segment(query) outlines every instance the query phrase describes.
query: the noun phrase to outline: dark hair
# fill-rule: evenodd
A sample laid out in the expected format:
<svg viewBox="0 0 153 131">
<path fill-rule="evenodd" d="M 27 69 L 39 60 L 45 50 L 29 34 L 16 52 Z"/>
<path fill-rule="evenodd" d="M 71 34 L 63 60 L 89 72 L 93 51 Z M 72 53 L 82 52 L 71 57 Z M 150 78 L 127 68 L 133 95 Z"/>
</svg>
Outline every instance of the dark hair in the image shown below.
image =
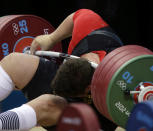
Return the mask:
<svg viewBox="0 0 153 131">
<path fill-rule="evenodd" d="M 81 95 L 85 93 L 85 89 L 90 85 L 94 71 L 94 69 L 91 65 L 86 59 L 80 58 L 78 59 L 70 59 L 66 61 L 63 65 L 61 65 L 56 74 L 51 84 L 51 88 L 52 87 L 55 94 L 66 97 L 74 97 L 78 95 Z"/>
</svg>

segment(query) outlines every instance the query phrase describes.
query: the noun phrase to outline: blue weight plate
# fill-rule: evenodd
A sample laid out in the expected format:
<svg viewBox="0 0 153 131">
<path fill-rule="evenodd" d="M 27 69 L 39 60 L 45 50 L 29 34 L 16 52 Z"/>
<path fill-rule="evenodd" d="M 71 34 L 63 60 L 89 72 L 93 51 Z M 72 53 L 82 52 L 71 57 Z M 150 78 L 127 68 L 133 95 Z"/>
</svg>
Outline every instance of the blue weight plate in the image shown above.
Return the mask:
<svg viewBox="0 0 153 131">
<path fill-rule="evenodd" d="M 132 111 L 128 120 L 126 128 L 127 131 L 153 131 L 153 101 L 147 101 L 140 103 L 136 104 L 132 110 Z"/>
</svg>

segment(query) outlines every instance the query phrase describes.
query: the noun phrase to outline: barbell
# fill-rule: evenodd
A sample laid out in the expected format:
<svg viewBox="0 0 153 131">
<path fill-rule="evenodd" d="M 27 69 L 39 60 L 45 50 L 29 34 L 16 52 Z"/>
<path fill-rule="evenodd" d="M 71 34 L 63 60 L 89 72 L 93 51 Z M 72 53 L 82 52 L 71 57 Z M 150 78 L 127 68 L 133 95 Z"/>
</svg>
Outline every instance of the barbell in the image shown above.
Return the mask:
<svg viewBox="0 0 153 131">
<path fill-rule="evenodd" d="M 99 112 L 106 117 L 118 125 L 124 128 L 129 117 L 131 111 L 136 103 L 152 99 L 153 89 L 153 52 L 147 48 L 137 45 L 127 45 L 118 48 L 106 55 L 102 62 L 98 65 L 92 62 L 91 61 L 91 65 L 97 70 L 95 70 L 91 84 L 91 92 L 94 104 Z M 28 49 L 33 39 L 37 36 L 43 34 L 47 34 L 53 32 L 54 30 L 53 26 L 51 25 L 45 20 L 39 17 L 32 15 L 11 15 L 5 16 L 0 18 L 0 42 L 1 46 L 0 53 L 1 53 L 0 58 L 1 59 L 7 55 L 12 52 L 24 52 L 28 53 Z M 35 51 L 36 55 L 43 56 L 47 56 L 69 58 L 79 58 L 79 57 L 62 53 L 61 43 L 59 43 L 50 51 Z"/>
</svg>

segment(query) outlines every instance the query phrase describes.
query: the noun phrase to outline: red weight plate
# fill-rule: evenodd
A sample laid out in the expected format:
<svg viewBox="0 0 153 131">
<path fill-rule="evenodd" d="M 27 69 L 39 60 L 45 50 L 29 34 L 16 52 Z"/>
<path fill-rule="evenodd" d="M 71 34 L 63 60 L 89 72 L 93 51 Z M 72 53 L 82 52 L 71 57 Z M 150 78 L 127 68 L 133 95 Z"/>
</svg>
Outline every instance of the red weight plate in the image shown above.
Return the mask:
<svg viewBox="0 0 153 131">
<path fill-rule="evenodd" d="M 44 34 L 48 34 L 54 31 L 54 27 L 47 21 L 37 16 L 31 15 L 11 15 L 9 16 L 5 16 L 0 19 L 0 23 L 2 22 L 1 26 L 0 27 L 0 55 L 0 60 L 7 55 L 12 52 L 23 52 L 25 48 L 30 46 L 32 41 L 36 36 Z M 62 52 L 62 47 L 61 43 L 59 43 L 51 50 L 53 51 Z"/>
<path fill-rule="evenodd" d="M 105 92 L 100 90 L 103 90 L 104 88 L 104 83 L 106 80 L 105 81 L 106 75 L 102 75 L 105 73 L 106 74 L 110 74 L 108 73 L 110 69 L 108 68 L 109 69 L 105 72 L 101 74 L 100 79 L 98 79 L 97 76 L 96 78 L 94 73 L 94 75 L 93 79 L 92 83 L 93 81 L 92 85 L 93 83 L 92 89 L 92 93 L 95 104 L 100 112 L 103 110 L 103 113 L 101 114 L 108 114 L 106 109 L 104 112 L 105 106 L 102 104 L 100 103 L 104 103 L 106 104 L 104 99 L 106 96 L 107 95 L 103 93 L 98 95 L 100 96 L 98 97 L 103 97 L 100 99 L 98 98 L 97 93 L 98 92 Z M 100 82 L 100 85 L 103 85 L 103 88 L 102 89 L 100 88 L 97 89 L 96 86 L 95 82 L 96 84 L 96 82 Z M 141 46 L 140 49 L 139 49 L 142 54 L 142 50 L 146 51 L 144 52 L 149 52 L 150 54 L 153 53 L 145 48 L 143 50 Z M 122 50 L 119 54 L 118 52 L 119 55 L 121 52 L 122 55 L 120 56 L 120 55 L 117 56 L 116 54 L 116 57 L 120 57 L 121 58 L 121 56 L 125 54 L 123 53 L 122 52 Z M 110 68 L 112 67 L 114 63 L 111 65 L 110 64 Z M 103 78 L 104 79 L 101 79 L 101 75 Z M 108 116 L 106 116 L 110 118 L 108 119 L 112 119 Z M 112 59 L 112 61 L 114 60 L 116 59 Z M 95 78 L 95 79 L 94 81 L 94 76 Z M 123 48 L 122 46 L 121 48 Z M 124 52 L 124 49 L 123 51 L 123 52 Z M 99 70 L 98 71 L 99 73 Z M 106 91 L 107 93 L 107 90 Z M 101 106 L 102 105 L 104 106 Z"/>
<path fill-rule="evenodd" d="M 94 111 L 93 112 L 92 108 L 85 104 L 79 103 L 75 104 L 70 104 L 63 112 L 61 116 L 57 125 L 57 131 L 98 131 L 100 130 L 100 126 L 97 118 Z"/>
<path fill-rule="evenodd" d="M 101 75 L 101 78 L 100 75 L 101 73 L 102 75 L 105 70 L 105 68 L 107 68 L 108 63 L 109 65 L 110 60 L 114 58 L 114 57 L 122 52 L 130 51 L 128 50 L 131 49 L 135 48 L 133 49 L 137 48 L 135 47 L 142 48 L 141 46 L 133 45 L 128 45 L 124 46 L 117 48 L 105 56 L 103 60 L 97 68 L 94 74 L 94 76 L 92 80 L 92 82 L 98 81 L 100 80 L 96 78 L 100 78 L 102 81 L 104 78 L 103 79 Z M 99 98 L 98 100 L 97 97 L 94 97 L 94 102 L 95 100 L 97 104 L 95 104 L 99 107 L 100 107 L 102 106 L 98 105 L 99 102 L 99 104 L 101 103 Z M 94 87 L 95 88 L 93 85 L 92 90 L 92 94 L 95 94 L 94 96 L 96 96 L 95 92 L 95 91 Z M 104 74 L 103 76 L 103 77 L 105 76 Z M 101 110 L 103 109 L 98 109 Z"/>
<path fill-rule="evenodd" d="M 126 56 L 132 53 L 135 53 L 136 51 L 136 50 L 131 48 L 130 50 L 124 50 L 120 52 L 116 53 L 116 54 L 112 59 L 110 58 L 109 62 L 108 60 L 106 67 L 105 65 L 105 69 L 102 70 L 100 74 L 99 72 L 99 75 L 96 80 L 97 81 L 101 81 L 101 85 L 104 85 L 106 76 L 107 76 L 113 65 L 117 62 L 119 62 L 117 61 L 121 59 L 121 58 Z M 98 97 L 94 97 L 94 102 L 95 100 L 97 104 L 96 104 L 99 108 L 99 110 L 103 110 L 104 109 L 101 105 L 101 99 L 96 98 Z M 97 95 L 95 94 L 96 92 L 95 93 L 93 89 L 92 92 L 92 94 L 95 96 Z M 108 114 L 105 112 L 107 111 L 103 112 L 103 114 Z M 99 89 L 95 89 L 101 91 L 100 87 Z M 106 96 L 106 95 L 107 94 L 103 95 Z M 141 48 L 140 50 L 142 50 Z"/>
<path fill-rule="evenodd" d="M 107 55 L 104 59 L 106 61 L 101 62 L 97 69 L 96 70 L 94 74 L 94 76 L 92 80 L 92 83 L 99 81 L 104 82 L 106 81 L 104 80 L 110 69 L 113 65 L 115 61 L 117 61 L 126 55 L 131 54 L 129 53 L 133 53 L 139 50 L 140 52 L 145 51 L 151 53 L 152 53 L 151 51 L 146 48 L 142 47 L 143 46 L 131 45 L 127 45 L 129 46 L 124 46 L 116 49 Z M 104 110 L 99 107 L 103 108 L 101 105 L 101 99 L 97 99 L 97 97 L 93 97 L 94 100 L 96 104 L 99 109 L 97 110 Z M 94 85 L 91 89 L 92 93 L 93 96 L 97 96 L 97 92 L 98 92 L 94 84 L 91 85 Z M 100 87 L 99 90 L 100 92 Z M 103 75 L 100 75 L 101 74 Z"/>
<path fill-rule="evenodd" d="M 103 101 L 101 101 L 103 105 L 103 112 L 105 112 L 106 117 L 110 119 L 111 118 L 107 109 L 106 97 L 107 93 L 107 89 L 110 81 L 112 77 L 117 70 L 118 69 L 125 63 L 129 60 L 137 56 L 145 55 L 146 53 L 146 55 L 150 53 L 143 51 L 145 52 L 139 51 L 141 52 L 135 52 L 137 53 L 130 54 L 124 57 L 123 57 L 115 63 L 114 64 L 110 70 L 105 77 L 105 80 L 103 80 L 103 83 L 101 83 L 103 86 L 103 90 L 102 88 L 100 89 L 102 93 L 103 91 L 104 93 L 103 97 L 101 94 L 100 99 Z"/>
</svg>

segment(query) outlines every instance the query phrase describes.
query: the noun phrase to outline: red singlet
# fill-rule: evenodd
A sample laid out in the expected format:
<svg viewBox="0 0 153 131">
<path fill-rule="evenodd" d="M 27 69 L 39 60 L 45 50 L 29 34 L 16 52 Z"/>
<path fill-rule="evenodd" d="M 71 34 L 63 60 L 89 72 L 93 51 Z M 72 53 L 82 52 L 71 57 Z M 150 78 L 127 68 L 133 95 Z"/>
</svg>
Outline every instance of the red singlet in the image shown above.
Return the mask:
<svg viewBox="0 0 153 131">
<path fill-rule="evenodd" d="M 88 9 L 81 9 L 77 11 L 76 11 L 73 17 L 74 27 L 73 26 L 72 38 L 69 44 L 68 50 L 68 54 L 71 54 L 74 48 L 79 42 L 81 40 L 85 37 L 91 32 L 95 30 L 100 28 L 107 27 L 108 25 L 99 15 L 92 11 Z M 91 51 L 94 53 L 98 54 L 101 62 L 102 58 L 103 59 L 106 54 L 106 52 L 104 51 Z"/>
</svg>

